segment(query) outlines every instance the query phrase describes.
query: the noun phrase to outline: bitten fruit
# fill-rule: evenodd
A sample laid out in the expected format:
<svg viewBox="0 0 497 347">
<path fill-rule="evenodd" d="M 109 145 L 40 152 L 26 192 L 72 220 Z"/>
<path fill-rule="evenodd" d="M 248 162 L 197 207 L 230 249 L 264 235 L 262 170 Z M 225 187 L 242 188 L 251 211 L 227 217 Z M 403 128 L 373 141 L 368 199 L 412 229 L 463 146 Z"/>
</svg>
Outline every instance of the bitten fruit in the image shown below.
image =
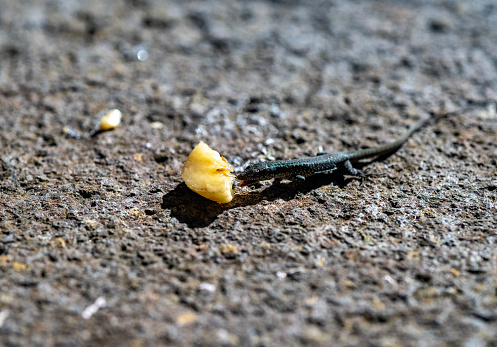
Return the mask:
<svg viewBox="0 0 497 347">
<path fill-rule="evenodd" d="M 188 187 L 195 192 L 208 199 L 221 203 L 229 203 L 233 198 L 233 194 L 232 183 L 235 177 L 231 172 L 233 168 L 224 157 L 220 156 L 219 152 L 212 150 L 205 142 L 200 142 L 193 150 L 190 154 L 182 169 L 182 177 Z"/>
</svg>

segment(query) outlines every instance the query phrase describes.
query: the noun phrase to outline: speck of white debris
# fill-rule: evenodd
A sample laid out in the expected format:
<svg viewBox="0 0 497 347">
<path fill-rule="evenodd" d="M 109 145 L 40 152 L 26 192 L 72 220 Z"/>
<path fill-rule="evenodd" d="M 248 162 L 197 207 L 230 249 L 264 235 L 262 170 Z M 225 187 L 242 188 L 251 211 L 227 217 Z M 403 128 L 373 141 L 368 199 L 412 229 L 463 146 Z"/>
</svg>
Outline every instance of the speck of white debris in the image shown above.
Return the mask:
<svg viewBox="0 0 497 347">
<path fill-rule="evenodd" d="M 88 319 L 92 317 L 100 308 L 103 308 L 107 306 L 106 299 L 103 297 L 98 297 L 94 303 L 90 305 L 82 312 L 82 316 L 84 319 Z"/>
<path fill-rule="evenodd" d="M 148 59 L 149 55 L 148 51 L 141 49 L 143 50 L 139 50 L 137 54 L 137 59 L 141 61 L 146 61 Z"/>
<path fill-rule="evenodd" d="M 114 110 L 109 111 L 105 116 L 101 118 L 99 129 L 103 131 L 110 130 L 114 129 L 115 128 L 119 125 L 121 121 L 122 115 L 121 111 L 117 109 L 112 109 Z"/>
<path fill-rule="evenodd" d="M 152 148 L 152 144 L 149 142 L 147 142 L 145 146 L 147 149 L 151 149 Z"/>
<path fill-rule="evenodd" d="M 9 311 L 7 310 L 4 310 L 0 311 L 0 328 L 2 327 L 6 320 L 9 316 Z"/>
<path fill-rule="evenodd" d="M 79 133 L 78 133 L 71 128 L 67 126 L 64 126 L 62 132 L 69 137 L 76 138 L 80 138 L 80 137 Z"/>
<path fill-rule="evenodd" d="M 286 278 L 287 276 L 288 275 L 284 272 L 280 271 L 279 270 L 276 274 L 279 279 L 282 280 Z"/>
<path fill-rule="evenodd" d="M 391 275 L 386 275 L 385 277 L 384 275 L 384 280 L 391 284 L 392 285 L 397 285 L 397 281 L 390 276 Z"/>
<path fill-rule="evenodd" d="M 267 140 L 266 138 L 265 145 L 271 145 L 275 143 L 275 140 L 272 138 L 268 138 Z"/>
<path fill-rule="evenodd" d="M 199 285 L 199 289 L 202 290 L 210 292 L 214 292 L 216 289 L 215 285 L 207 283 L 202 283 Z"/>
<path fill-rule="evenodd" d="M 217 341 L 217 345 L 224 345 L 228 346 L 239 345 L 240 341 L 239 342 L 239 337 L 231 333 L 224 329 L 220 329 L 216 331 Z"/>
<path fill-rule="evenodd" d="M 155 122 L 150 123 L 150 127 L 154 129 L 160 129 L 164 128 L 164 124 L 163 123 L 159 121 L 155 121 Z"/>
</svg>

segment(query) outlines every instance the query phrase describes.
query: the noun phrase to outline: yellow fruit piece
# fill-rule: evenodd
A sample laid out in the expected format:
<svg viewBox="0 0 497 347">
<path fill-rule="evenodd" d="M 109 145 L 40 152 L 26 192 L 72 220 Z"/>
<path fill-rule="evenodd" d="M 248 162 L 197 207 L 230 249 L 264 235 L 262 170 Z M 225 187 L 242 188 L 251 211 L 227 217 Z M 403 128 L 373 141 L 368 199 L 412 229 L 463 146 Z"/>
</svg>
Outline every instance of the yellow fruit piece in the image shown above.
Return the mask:
<svg viewBox="0 0 497 347">
<path fill-rule="evenodd" d="M 233 198 L 233 194 L 232 183 L 235 177 L 231 172 L 233 168 L 226 159 L 203 142 L 200 142 L 193 150 L 190 154 L 182 169 L 182 177 L 188 187 L 195 192 L 208 199 L 221 203 L 229 203 Z"/>
<path fill-rule="evenodd" d="M 114 109 L 110 111 L 107 114 L 101 118 L 101 121 L 99 126 L 99 130 L 104 131 L 111 130 L 115 128 L 120 124 L 122 116 L 122 114 L 119 109 Z"/>
</svg>

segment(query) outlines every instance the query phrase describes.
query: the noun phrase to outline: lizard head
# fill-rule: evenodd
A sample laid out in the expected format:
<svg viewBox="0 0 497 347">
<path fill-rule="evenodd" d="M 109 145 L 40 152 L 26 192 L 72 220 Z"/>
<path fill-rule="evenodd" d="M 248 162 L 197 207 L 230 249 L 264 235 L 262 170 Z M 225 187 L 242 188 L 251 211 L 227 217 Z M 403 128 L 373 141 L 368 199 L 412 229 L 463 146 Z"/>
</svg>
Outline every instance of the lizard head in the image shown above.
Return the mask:
<svg viewBox="0 0 497 347">
<path fill-rule="evenodd" d="M 242 181 L 242 186 L 260 181 L 266 180 L 272 178 L 273 178 L 272 172 L 274 169 L 268 166 L 268 162 L 261 162 L 253 165 L 248 166 L 245 170 L 236 176 L 236 180 Z"/>
</svg>

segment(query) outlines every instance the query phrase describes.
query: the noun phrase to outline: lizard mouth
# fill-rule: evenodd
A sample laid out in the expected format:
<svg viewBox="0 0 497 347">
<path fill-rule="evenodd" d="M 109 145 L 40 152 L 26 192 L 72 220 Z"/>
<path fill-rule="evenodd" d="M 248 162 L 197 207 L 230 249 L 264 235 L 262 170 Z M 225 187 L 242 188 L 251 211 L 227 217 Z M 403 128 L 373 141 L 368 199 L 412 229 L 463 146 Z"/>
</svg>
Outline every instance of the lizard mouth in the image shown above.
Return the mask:
<svg viewBox="0 0 497 347">
<path fill-rule="evenodd" d="M 242 175 L 238 175 L 235 179 L 240 182 L 239 186 L 242 187 L 247 186 L 254 182 L 254 181 L 249 178 L 250 179 L 239 177 Z"/>
<path fill-rule="evenodd" d="M 237 177 L 235 179 L 240 182 L 240 187 L 246 186 L 248 185 L 250 181 Z"/>
</svg>

